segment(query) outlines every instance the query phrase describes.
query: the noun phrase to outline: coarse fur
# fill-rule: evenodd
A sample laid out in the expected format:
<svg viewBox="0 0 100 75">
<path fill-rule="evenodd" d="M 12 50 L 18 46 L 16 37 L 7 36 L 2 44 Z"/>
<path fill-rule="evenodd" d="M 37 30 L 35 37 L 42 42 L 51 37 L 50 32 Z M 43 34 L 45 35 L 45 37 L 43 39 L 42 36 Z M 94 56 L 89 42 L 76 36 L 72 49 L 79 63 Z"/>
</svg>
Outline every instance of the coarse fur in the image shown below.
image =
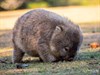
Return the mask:
<svg viewBox="0 0 100 75">
<path fill-rule="evenodd" d="M 25 53 L 29 54 L 31 56 L 35 57 L 39 57 L 42 61 L 47 62 L 51 62 L 64 60 L 68 61 L 73 60 L 77 53 L 77 49 L 78 51 L 80 47 L 83 39 L 82 33 L 79 27 L 66 18 L 60 16 L 52 12 L 42 9 L 36 9 L 31 11 L 30 11 L 19 18 L 14 27 L 13 32 L 13 38 L 12 38 L 14 46 L 13 57 L 12 61 L 14 62 L 12 63 L 20 63 Z"/>
</svg>

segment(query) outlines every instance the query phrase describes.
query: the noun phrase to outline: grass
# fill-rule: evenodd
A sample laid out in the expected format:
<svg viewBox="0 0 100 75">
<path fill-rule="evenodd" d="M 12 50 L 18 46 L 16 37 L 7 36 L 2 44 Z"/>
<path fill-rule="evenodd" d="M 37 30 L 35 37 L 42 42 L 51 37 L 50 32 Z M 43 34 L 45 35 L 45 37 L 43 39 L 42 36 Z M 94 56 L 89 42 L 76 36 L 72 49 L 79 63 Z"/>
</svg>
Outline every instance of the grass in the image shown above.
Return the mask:
<svg viewBox="0 0 100 75">
<path fill-rule="evenodd" d="M 75 60 L 72 62 L 67 62 L 63 61 L 65 62 L 49 63 L 44 63 L 40 62 L 38 58 L 33 58 L 26 55 L 23 60 L 24 61 L 26 61 L 29 65 L 29 66 L 23 69 L 16 69 L 16 64 L 12 64 L 11 61 L 11 50 L 12 52 L 11 48 L 8 52 L 5 52 L 5 55 L 3 54 L 4 52 L 1 52 L 0 57 L 0 59 L 6 60 L 7 63 L 0 63 L 0 75 L 85 75 L 83 74 L 88 75 L 99 75 L 100 71 L 100 48 L 94 49 L 90 49 L 90 48 L 88 49 L 80 50 L 77 56 L 76 60 Z"/>
</svg>

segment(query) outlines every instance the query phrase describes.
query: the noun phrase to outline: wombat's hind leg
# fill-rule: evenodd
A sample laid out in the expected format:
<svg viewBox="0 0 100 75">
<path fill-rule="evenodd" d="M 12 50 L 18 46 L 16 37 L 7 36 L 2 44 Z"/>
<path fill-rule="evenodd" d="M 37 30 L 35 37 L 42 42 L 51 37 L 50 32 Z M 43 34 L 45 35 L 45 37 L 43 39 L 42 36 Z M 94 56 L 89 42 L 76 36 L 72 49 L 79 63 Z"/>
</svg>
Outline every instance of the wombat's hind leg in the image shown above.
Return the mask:
<svg viewBox="0 0 100 75">
<path fill-rule="evenodd" d="M 25 53 L 21 50 L 19 48 L 15 48 L 15 50 L 13 50 L 13 54 L 12 61 L 14 63 L 21 63 L 22 61 L 22 59 Z"/>
</svg>

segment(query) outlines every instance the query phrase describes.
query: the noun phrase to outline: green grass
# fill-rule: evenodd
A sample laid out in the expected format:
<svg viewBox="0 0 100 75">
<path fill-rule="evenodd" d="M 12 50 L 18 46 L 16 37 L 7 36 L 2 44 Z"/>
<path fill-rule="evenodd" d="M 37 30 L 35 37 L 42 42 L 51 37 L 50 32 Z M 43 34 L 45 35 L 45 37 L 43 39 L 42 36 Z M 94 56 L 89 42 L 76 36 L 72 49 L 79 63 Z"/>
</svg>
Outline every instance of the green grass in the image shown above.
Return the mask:
<svg viewBox="0 0 100 75">
<path fill-rule="evenodd" d="M 6 60 L 7 63 L 0 63 L 0 75 L 99 75 L 100 71 L 100 48 L 96 48 L 98 49 L 88 49 L 80 50 L 78 54 L 76 59 L 74 61 L 70 62 L 67 62 L 63 61 L 65 62 L 50 63 L 46 63 L 40 62 L 38 58 L 33 58 L 26 55 L 23 60 L 23 61 L 28 63 L 29 65 L 29 66 L 23 69 L 16 69 L 16 64 L 11 64 L 11 55 L 7 56 L 9 55 L 6 56 L 6 54 L 12 53 L 10 52 L 9 52 L 2 56 L 2 54 L 1 52 L 0 59 L 2 59 Z"/>
</svg>

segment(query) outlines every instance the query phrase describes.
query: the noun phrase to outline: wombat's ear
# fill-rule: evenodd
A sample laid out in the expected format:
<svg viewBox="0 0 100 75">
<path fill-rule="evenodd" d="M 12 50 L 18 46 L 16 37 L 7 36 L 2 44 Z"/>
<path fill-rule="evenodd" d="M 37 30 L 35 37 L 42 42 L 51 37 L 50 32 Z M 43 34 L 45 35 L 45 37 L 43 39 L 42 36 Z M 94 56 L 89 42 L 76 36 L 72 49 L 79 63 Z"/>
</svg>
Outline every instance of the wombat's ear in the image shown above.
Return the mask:
<svg viewBox="0 0 100 75">
<path fill-rule="evenodd" d="M 57 33 L 59 33 L 63 30 L 62 27 L 58 26 L 56 26 L 55 31 Z"/>
</svg>

